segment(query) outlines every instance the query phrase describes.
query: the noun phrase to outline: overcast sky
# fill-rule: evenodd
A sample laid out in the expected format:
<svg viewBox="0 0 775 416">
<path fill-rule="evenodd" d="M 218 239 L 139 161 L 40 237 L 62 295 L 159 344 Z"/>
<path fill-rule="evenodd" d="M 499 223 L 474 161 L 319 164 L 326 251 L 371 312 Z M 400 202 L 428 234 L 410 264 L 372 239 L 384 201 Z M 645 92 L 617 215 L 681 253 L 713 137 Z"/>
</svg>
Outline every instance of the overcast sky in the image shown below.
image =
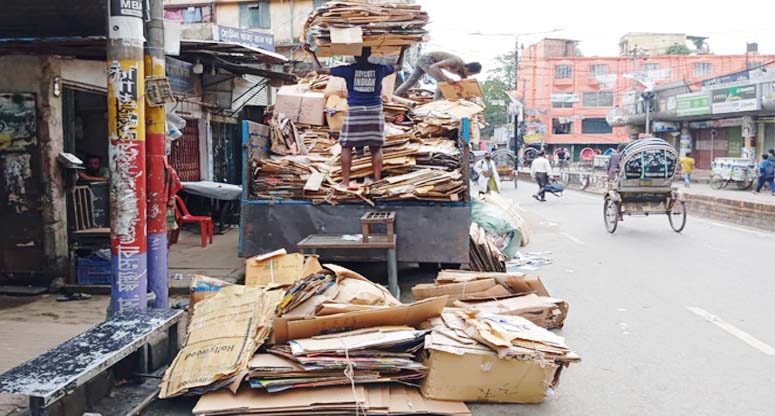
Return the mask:
<svg viewBox="0 0 775 416">
<path fill-rule="evenodd" d="M 677 33 L 709 37 L 708 42 L 712 52 L 719 54 L 743 54 L 747 42 L 758 42 L 761 54 L 775 54 L 775 2 L 759 0 L 717 2 L 689 0 L 654 0 L 642 2 L 624 2 L 616 0 L 541 0 L 533 1 L 509 0 L 417 0 L 430 15 L 430 40 L 425 50 L 444 50 L 457 54 L 466 61 L 479 61 L 488 67 L 494 56 L 513 50 L 515 42 L 512 36 L 475 36 L 471 32 L 519 34 L 564 29 L 550 34 L 520 36 L 520 43 L 526 47 L 544 37 L 559 37 L 579 40 L 582 53 L 586 56 L 617 56 L 619 51 L 618 42 L 620 36 L 628 32 L 654 32 Z"/>
</svg>

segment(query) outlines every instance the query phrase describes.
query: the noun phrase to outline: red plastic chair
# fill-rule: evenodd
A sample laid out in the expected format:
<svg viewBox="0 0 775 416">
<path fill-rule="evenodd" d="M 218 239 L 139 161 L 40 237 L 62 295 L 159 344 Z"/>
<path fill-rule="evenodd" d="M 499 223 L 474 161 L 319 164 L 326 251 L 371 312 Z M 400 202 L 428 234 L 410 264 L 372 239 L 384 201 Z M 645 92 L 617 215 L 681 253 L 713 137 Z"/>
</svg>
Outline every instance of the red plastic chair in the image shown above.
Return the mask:
<svg viewBox="0 0 775 416">
<path fill-rule="evenodd" d="M 178 219 L 179 227 L 186 223 L 199 223 L 201 231 L 202 247 L 206 247 L 208 235 L 210 244 L 213 244 L 213 233 L 214 227 L 211 217 L 205 216 L 195 216 L 190 214 L 183 200 L 180 196 L 176 195 L 174 197 L 176 202 L 175 209 L 176 218 Z"/>
</svg>

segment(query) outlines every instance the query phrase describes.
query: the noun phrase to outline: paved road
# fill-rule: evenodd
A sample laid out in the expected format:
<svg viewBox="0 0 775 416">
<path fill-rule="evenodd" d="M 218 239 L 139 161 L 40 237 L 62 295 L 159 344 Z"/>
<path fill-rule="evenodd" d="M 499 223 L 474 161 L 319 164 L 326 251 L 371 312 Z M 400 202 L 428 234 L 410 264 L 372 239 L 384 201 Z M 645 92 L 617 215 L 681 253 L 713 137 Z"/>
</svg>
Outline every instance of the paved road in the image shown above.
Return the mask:
<svg viewBox="0 0 775 416">
<path fill-rule="evenodd" d="M 665 217 L 626 218 L 615 235 L 608 235 L 603 225 L 601 196 L 569 191 L 561 198 L 548 197 L 548 202 L 540 203 L 529 197 L 536 185 L 520 182 L 521 190 L 505 190 L 505 195 L 516 201 L 534 228 L 529 251 L 552 251 L 553 264 L 539 271 L 551 294 L 566 299 L 571 305 L 569 317 L 561 333 L 584 361 L 564 371 L 559 389 L 544 404 L 532 406 L 472 406 L 475 415 L 560 415 L 564 416 L 585 415 L 775 415 L 775 275 L 772 265 L 775 248 L 775 235 L 690 217 L 686 230 L 681 235 L 672 232 Z M 724 322 L 725 330 L 699 315 L 713 314 Z"/>
</svg>

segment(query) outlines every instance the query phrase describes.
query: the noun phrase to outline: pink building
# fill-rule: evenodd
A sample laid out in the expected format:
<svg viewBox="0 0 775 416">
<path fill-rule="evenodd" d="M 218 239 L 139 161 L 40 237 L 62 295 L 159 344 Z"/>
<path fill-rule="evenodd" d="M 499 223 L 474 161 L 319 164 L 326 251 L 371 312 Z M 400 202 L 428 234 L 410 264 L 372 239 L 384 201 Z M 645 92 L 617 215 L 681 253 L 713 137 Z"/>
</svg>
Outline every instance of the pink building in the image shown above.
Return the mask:
<svg viewBox="0 0 775 416">
<path fill-rule="evenodd" d="M 752 65 L 773 61 L 775 56 L 753 55 L 668 55 L 648 56 L 584 57 L 580 54 L 577 41 L 564 39 L 543 39 L 523 52 L 518 73 L 520 89 L 523 95 L 526 112 L 526 143 L 543 140 L 550 151 L 562 146 L 573 150 L 575 161 L 583 147 L 597 148 L 602 151 L 630 141 L 630 135 L 625 127 L 612 128 L 606 121 L 606 115 L 613 107 L 631 103 L 643 87 L 632 80 L 631 75 L 653 81 L 657 86 L 680 80 L 693 84 L 692 89 L 699 89 L 699 81 L 745 69 L 747 60 Z"/>
</svg>

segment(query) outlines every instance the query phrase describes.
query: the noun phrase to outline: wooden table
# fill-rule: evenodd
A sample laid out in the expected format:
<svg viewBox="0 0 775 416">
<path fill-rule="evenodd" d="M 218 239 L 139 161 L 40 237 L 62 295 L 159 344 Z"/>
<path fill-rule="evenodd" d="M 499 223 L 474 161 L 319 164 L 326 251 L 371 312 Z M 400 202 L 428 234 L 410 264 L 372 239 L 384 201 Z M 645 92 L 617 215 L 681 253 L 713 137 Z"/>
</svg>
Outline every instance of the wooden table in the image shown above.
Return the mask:
<svg viewBox="0 0 775 416">
<path fill-rule="evenodd" d="M 345 239 L 343 235 L 316 235 L 309 235 L 297 244 L 299 250 L 303 253 L 308 252 L 312 254 L 317 254 L 317 250 L 324 250 L 328 249 L 335 250 L 381 249 L 385 249 L 387 253 L 387 262 L 388 282 L 389 290 L 396 298 L 400 298 L 400 289 L 398 285 L 396 247 L 397 235 L 394 234 L 391 239 L 384 235 L 370 235 L 368 243 L 361 240 L 356 241 Z"/>
</svg>

